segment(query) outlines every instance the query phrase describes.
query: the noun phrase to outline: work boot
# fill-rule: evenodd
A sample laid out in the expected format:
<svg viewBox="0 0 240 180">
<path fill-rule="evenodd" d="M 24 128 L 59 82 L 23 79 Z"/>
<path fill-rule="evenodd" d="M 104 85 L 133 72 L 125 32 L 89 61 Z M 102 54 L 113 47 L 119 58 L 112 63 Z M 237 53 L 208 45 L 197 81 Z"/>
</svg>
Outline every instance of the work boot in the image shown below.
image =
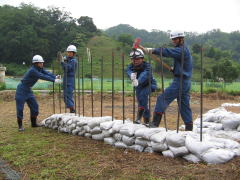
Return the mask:
<svg viewBox="0 0 240 180">
<path fill-rule="evenodd" d="M 70 107 L 70 113 L 76 113 L 76 112 L 74 108 L 75 107 Z"/>
<path fill-rule="evenodd" d="M 22 119 L 18 118 L 17 120 L 18 126 L 18 130 L 19 132 L 24 131 L 24 129 L 22 123 Z"/>
<path fill-rule="evenodd" d="M 186 123 L 185 126 L 185 131 L 192 131 L 193 129 L 193 123 L 191 121 L 190 123 Z"/>
<path fill-rule="evenodd" d="M 149 126 L 150 118 L 148 118 L 144 117 L 144 125 L 148 127 Z"/>
<path fill-rule="evenodd" d="M 155 128 L 159 127 L 160 121 L 161 123 L 162 113 L 160 113 L 154 112 L 153 115 L 153 121 L 149 123 L 149 127 L 151 128 Z"/>
<path fill-rule="evenodd" d="M 37 116 L 33 116 L 35 117 L 31 117 L 31 126 L 34 127 L 41 127 L 41 125 L 37 123 Z"/>
<path fill-rule="evenodd" d="M 139 107 L 136 120 L 133 121 L 134 124 L 141 124 L 141 119 L 143 115 L 144 111 L 145 110 L 141 108 L 141 110 Z"/>
</svg>

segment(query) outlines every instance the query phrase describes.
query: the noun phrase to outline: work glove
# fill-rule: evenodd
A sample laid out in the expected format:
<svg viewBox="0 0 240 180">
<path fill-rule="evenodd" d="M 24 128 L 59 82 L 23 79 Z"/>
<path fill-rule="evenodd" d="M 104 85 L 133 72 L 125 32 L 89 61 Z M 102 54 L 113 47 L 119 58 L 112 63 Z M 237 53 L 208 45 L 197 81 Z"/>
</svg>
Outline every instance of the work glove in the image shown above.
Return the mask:
<svg viewBox="0 0 240 180">
<path fill-rule="evenodd" d="M 137 73 L 131 73 L 130 78 L 132 81 L 135 80 L 137 75 L 135 74 Z"/>
<path fill-rule="evenodd" d="M 55 79 L 55 83 L 57 84 L 61 84 L 62 82 L 62 80 L 60 79 Z"/>
<path fill-rule="evenodd" d="M 137 87 L 138 85 L 138 80 L 136 79 L 135 78 L 132 82 L 132 86 Z"/>
<path fill-rule="evenodd" d="M 57 75 L 56 78 L 57 79 L 61 79 L 61 75 Z"/>
<path fill-rule="evenodd" d="M 154 49 L 155 48 L 144 48 L 144 51 L 148 54 L 152 54 L 152 53 Z"/>
</svg>

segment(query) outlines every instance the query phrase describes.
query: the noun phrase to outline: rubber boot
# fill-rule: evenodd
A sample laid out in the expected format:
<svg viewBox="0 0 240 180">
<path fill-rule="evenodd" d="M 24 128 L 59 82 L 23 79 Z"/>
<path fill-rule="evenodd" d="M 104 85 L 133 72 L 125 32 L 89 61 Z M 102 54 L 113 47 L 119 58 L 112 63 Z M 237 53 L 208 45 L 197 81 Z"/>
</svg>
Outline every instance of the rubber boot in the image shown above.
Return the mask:
<svg viewBox="0 0 240 180">
<path fill-rule="evenodd" d="M 22 123 L 22 119 L 18 118 L 17 120 L 18 126 L 18 130 L 19 132 L 24 131 L 24 129 Z"/>
<path fill-rule="evenodd" d="M 37 116 L 33 116 L 35 117 L 31 117 L 31 126 L 34 127 L 41 127 L 41 125 L 37 123 Z"/>
<path fill-rule="evenodd" d="M 149 126 L 150 118 L 148 118 L 144 117 L 144 125 L 148 127 Z"/>
<path fill-rule="evenodd" d="M 149 127 L 151 128 L 155 128 L 159 127 L 160 121 L 161 123 L 162 113 L 158 113 L 154 112 L 153 115 L 153 121 L 149 123 Z"/>
<path fill-rule="evenodd" d="M 192 131 L 193 129 L 193 123 L 191 121 L 190 123 L 186 123 L 185 126 L 185 131 Z"/>
<path fill-rule="evenodd" d="M 75 113 L 76 112 L 74 108 L 75 107 L 70 107 L 70 113 Z"/>
<path fill-rule="evenodd" d="M 141 108 L 141 110 L 139 107 L 136 120 L 133 121 L 134 124 L 141 124 L 141 119 L 143 115 L 144 111 L 145 110 Z"/>
</svg>

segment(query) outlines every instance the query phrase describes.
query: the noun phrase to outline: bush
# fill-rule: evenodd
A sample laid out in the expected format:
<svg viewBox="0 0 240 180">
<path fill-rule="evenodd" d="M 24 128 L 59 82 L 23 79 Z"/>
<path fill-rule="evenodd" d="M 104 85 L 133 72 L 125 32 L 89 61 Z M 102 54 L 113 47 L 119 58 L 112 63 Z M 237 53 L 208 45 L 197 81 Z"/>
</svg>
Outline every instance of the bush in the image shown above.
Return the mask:
<svg viewBox="0 0 240 180">
<path fill-rule="evenodd" d="M 6 88 L 6 84 L 4 83 L 0 83 L 0 91 L 3 90 L 7 89 Z"/>
<path fill-rule="evenodd" d="M 25 75 L 23 74 L 27 71 L 28 67 L 25 65 L 21 65 L 13 63 L 9 63 L 11 64 L 3 64 L 5 65 L 7 69 L 6 71 L 6 75 L 15 76 L 20 76 Z"/>
</svg>

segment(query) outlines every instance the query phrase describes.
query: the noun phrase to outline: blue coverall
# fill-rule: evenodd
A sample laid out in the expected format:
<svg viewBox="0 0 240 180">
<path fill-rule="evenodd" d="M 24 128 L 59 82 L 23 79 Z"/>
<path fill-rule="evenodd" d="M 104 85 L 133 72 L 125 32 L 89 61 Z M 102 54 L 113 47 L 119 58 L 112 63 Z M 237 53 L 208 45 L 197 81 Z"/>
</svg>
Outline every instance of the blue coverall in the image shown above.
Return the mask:
<svg viewBox="0 0 240 180">
<path fill-rule="evenodd" d="M 157 88 L 157 84 L 155 78 L 154 80 L 152 73 L 151 76 L 150 73 L 152 72 L 151 69 L 151 65 L 148 63 L 144 61 L 141 65 L 137 66 L 134 66 L 132 63 L 128 65 L 127 69 L 127 73 L 130 78 L 132 72 L 133 73 L 137 73 L 138 85 L 135 89 L 136 89 L 136 95 L 138 103 L 138 109 L 144 109 L 144 112 L 143 117 L 146 118 L 150 118 L 150 114 L 148 104 L 148 98 L 151 92 L 154 92 Z M 151 89 L 149 86 L 151 83 Z M 150 77 L 148 76 L 150 75 Z"/>
<path fill-rule="evenodd" d="M 64 101 L 65 103 L 67 108 L 72 108 L 74 107 L 73 92 L 75 84 L 75 76 L 74 78 L 76 67 L 77 62 L 76 59 L 73 57 L 67 57 L 67 59 L 63 62 L 61 62 L 62 67 L 64 71 L 63 85 L 64 91 Z"/>
<path fill-rule="evenodd" d="M 30 109 L 31 117 L 34 117 L 38 116 L 39 112 L 39 109 L 38 104 L 35 98 L 31 89 L 32 86 L 40 79 L 49 81 L 54 82 L 56 77 L 55 75 L 47 71 L 42 68 L 39 68 L 33 65 L 25 74 L 23 78 L 17 87 L 15 99 L 16 100 L 17 118 L 22 120 L 23 119 L 23 115 L 24 105 L 26 101 Z"/>
<path fill-rule="evenodd" d="M 171 102 L 175 99 L 177 98 L 177 101 L 179 105 L 179 91 L 180 87 L 181 65 L 181 61 L 182 51 L 183 47 L 184 47 L 184 51 L 183 74 L 182 87 L 180 111 L 181 116 L 185 124 L 192 123 L 192 112 L 190 106 L 190 97 L 189 93 L 191 88 L 192 66 L 192 57 L 189 50 L 187 46 L 183 45 L 185 46 L 176 46 L 175 48 L 162 48 L 162 55 L 165 57 L 170 57 L 174 58 L 174 66 L 173 71 L 174 77 L 173 81 L 169 87 L 165 89 L 165 92 L 159 96 L 158 96 L 155 108 L 155 113 L 163 113 Z M 153 50 L 153 54 L 160 55 L 160 48 L 157 48 Z"/>
</svg>

